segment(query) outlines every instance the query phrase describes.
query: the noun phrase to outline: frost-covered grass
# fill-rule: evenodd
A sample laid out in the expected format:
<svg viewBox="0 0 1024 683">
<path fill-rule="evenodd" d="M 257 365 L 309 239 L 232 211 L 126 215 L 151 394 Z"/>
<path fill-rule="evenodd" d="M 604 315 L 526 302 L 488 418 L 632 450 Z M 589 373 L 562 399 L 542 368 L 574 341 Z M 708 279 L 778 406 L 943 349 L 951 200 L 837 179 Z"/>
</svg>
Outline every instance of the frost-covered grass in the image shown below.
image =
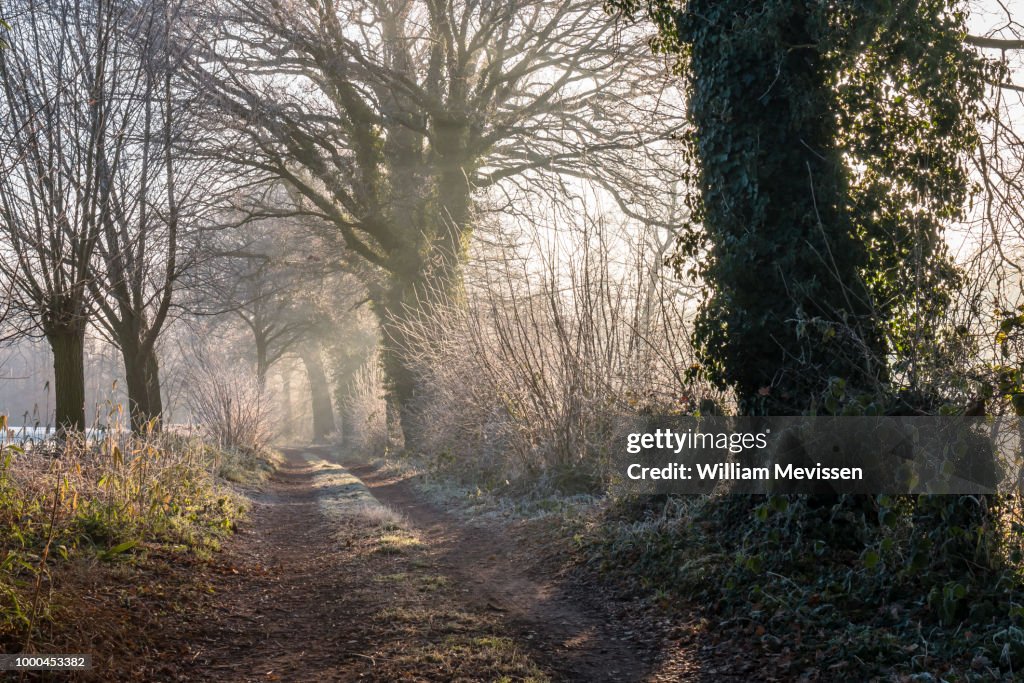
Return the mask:
<svg viewBox="0 0 1024 683">
<path fill-rule="evenodd" d="M 644 497 L 619 500 L 580 539 L 580 557 L 600 574 L 668 610 L 701 607 L 719 639 L 734 639 L 766 665 L 775 677 L 805 680 L 991 681 L 1017 680 L 1024 665 L 1024 585 L 1019 565 L 1020 528 L 1013 525 L 1018 501 L 966 496 L 898 497 L 840 496 L 830 500 L 804 496 L 755 497 L 739 496 Z"/>
<path fill-rule="evenodd" d="M 378 501 L 364 484 L 340 465 L 332 463 L 308 453 L 303 456 L 314 473 L 313 488 L 318 492 L 317 499 L 318 507 L 325 516 L 338 524 L 337 539 L 341 540 L 351 533 L 350 522 L 360 527 L 368 527 L 378 534 L 382 552 L 399 551 L 405 547 L 419 542 L 407 533 L 408 522 L 402 514 Z"/>
<path fill-rule="evenodd" d="M 73 436 L 28 450 L 15 443 L 0 443 L 0 643 L 23 645 L 49 616 L 49 603 L 60 587 L 51 582 L 51 575 L 62 564 L 79 560 L 108 561 L 131 558 L 160 546 L 201 554 L 215 550 L 246 510 L 248 502 L 218 476 L 226 457 L 241 465 L 241 454 L 223 454 L 195 439 L 167 433 L 136 436 L 110 432 L 88 441 Z M 250 471 L 264 467 L 254 463 L 243 466 Z"/>
<path fill-rule="evenodd" d="M 605 497 L 591 494 L 564 495 L 543 487 L 532 490 L 506 482 L 487 484 L 475 481 L 456 469 L 421 458 L 411 457 L 403 454 L 373 458 L 370 463 L 380 475 L 408 480 L 429 500 L 468 522 L 538 520 L 547 517 L 574 517 L 586 514 L 600 507 L 606 501 Z M 365 460 L 351 456 L 354 462 L 365 462 Z"/>
</svg>

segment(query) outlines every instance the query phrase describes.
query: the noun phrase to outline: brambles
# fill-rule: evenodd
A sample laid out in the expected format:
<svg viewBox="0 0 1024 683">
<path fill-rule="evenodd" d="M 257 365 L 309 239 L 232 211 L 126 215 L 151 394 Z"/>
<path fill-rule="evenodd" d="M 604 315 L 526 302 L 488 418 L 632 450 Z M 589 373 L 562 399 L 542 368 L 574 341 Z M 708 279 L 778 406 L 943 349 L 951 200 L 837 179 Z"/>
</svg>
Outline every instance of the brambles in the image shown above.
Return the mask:
<svg viewBox="0 0 1024 683">
<path fill-rule="evenodd" d="M 707 387 L 685 380 L 686 368 L 694 361 L 686 331 L 690 292 L 667 277 L 657 260 L 673 238 L 652 226 L 612 225 L 602 217 L 587 217 L 584 228 L 566 235 L 546 264 L 538 270 L 520 269 L 521 255 L 513 246 L 491 255 L 484 267 L 468 273 L 466 285 L 458 295 L 438 293 L 405 322 L 406 355 L 424 381 L 413 405 L 422 452 L 438 466 L 486 489 L 513 484 L 535 492 L 594 493 L 602 490 L 609 475 L 609 456 L 622 442 L 635 415 L 693 411 L 699 398 L 718 397 Z M 538 236 L 533 248 L 542 253 L 545 247 Z"/>
</svg>

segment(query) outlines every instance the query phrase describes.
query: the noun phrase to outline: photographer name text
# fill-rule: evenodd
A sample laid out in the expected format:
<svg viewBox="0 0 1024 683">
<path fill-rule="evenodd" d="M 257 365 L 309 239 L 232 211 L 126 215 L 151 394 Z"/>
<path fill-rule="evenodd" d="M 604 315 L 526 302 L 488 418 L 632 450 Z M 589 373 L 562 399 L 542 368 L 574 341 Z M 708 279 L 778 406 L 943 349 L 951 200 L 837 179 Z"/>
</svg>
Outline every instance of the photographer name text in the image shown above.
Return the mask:
<svg viewBox="0 0 1024 683">
<path fill-rule="evenodd" d="M 819 463 L 812 467 L 801 467 L 791 464 L 775 464 L 774 468 L 764 467 L 746 467 L 734 462 L 721 462 L 717 463 L 697 463 L 690 465 L 679 463 L 669 463 L 660 467 L 647 467 L 635 462 L 627 467 L 627 476 L 632 480 L 771 480 L 863 480 L 863 469 L 858 467 L 824 467 Z"/>
</svg>

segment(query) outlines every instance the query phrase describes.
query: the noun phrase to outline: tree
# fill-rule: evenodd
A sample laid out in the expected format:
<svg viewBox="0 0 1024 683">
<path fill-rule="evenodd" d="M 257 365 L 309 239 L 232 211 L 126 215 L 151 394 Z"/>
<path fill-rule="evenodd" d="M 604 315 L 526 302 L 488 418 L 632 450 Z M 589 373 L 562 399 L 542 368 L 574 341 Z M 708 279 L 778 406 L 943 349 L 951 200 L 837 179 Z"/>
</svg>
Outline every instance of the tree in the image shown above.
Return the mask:
<svg viewBox="0 0 1024 683">
<path fill-rule="evenodd" d="M 383 329 L 384 360 L 407 438 L 413 436 L 408 406 L 416 385 L 415 372 L 402 354 L 401 324 L 429 293 L 457 290 L 458 273 L 480 198 L 490 191 L 517 192 L 518 183 L 577 176 L 594 168 L 607 169 L 606 187 L 627 211 L 650 198 L 643 184 L 623 189 L 614 170 L 639 164 L 628 151 L 644 152 L 678 125 L 668 99 L 641 96 L 647 107 L 638 106 L 631 93 L 657 93 L 661 71 L 639 36 L 619 33 L 593 2 L 540 0 L 472 1 L 340 0 L 282 6 L 272 2 L 225 0 L 211 11 L 220 31 L 195 67 L 195 79 L 216 91 L 217 123 L 235 132 L 219 156 L 291 185 L 305 200 L 303 210 L 328 222 L 344 239 L 346 248 L 373 266 L 364 280 Z M 578 161 L 586 156 L 591 162 L 584 171 Z"/>
<path fill-rule="evenodd" d="M 678 265 L 705 252 L 699 269 L 712 293 L 699 316 L 696 339 L 703 350 L 704 370 L 718 385 L 735 388 L 744 414 L 886 410 L 895 363 L 889 363 L 914 343 L 907 333 L 938 321 L 956 277 L 941 240 L 942 225 L 961 215 L 969 189 L 965 159 L 974 146 L 981 96 L 992 67 L 963 45 L 964 16 L 953 3 L 934 1 L 895 4 L 865 0 L 832 5 L 775 0 L 764 3 L 691 1 L 678 8 L 671 2 L 611 3 L 634 12 L 643 7 L 660 28 L 659 46 L 679 56 L 693 129 L 687 146 L 697 170 L 693 231 L 678 255 Z"/>
<path fill-rule="evenodd" d="M 189 100 L 174 81 L 182 44 L 170 45 L 169 26 L 176 21 L 182 6 L 172 0 L 138 4 L 121 0 L 93 0 L 83 3 L 47 0 L 23 3 L 17 30 L 9 32 L 11 48 L 1 56 L 7 113 L 2 119 L 4 177 L 0 182 L 2 222 L 11 247 L 3 256 L 3 271 L 18 291 L 18 308 L 46 337 L 54 350 L 58 423 L 81 428 L 84 424 L 84 381 L 81 357 L 84 334 L 91 319 L 122 351 L 132 426 L 137 430 L 161 415 L 162 405 L 155 345 L 169 314 L 174 286 L 185 264 L 181 259 L 184 225 L 191 220 L 198 174 L 181 159 Z"/>
<path fill-rule="evenodd" d="M 106 115 L 112 102 L 110 73 L 116 61 L 113 5 L 109 3 L 74 3 L 61 0 L 49 0 L 22 6 L 17 24 L 2 35 L 9 48 L 0 52 L 0 80 L 5 106 L 0 113 L 0 226 L 6 242 L 0 255 L 0 271 L 10 284 L 13 308 L 27 319 L 27 330 L 41 333 L 51 346 L 54 362 L 57 425 L 63 429 L 80 430 L 85 426 L 83 348 L 88 316 L 91 263 L 104 219 L 110 209 L 110 197 L 99 171 L 109 151 L 107 145 L 117 134 L 115 119 Z"/>
<path fill-rule="evenodd" d="M 282 218 L 272 218 L 259 221 L 244 221 L 241 225 L 222 229 L 205 248 L 206 254 L 201 265 L 192 275 L 190 310 L 201 316 L 229 315 L 240 321 L 251 335 L 256 376 L 260 387 L 265 387 L 268 371 L 286 355 L 294 352 L 317 328 L 318 319 L 312 297 L 322 285 L 327 274 L 324 262 L 293 221 Z"/>
<path fill-rule="evenodd" d="M 314 438 L 319 439 L 336 430 L 328 378 L 323 359 L 323 343 L 336 337 L 343 312 L 350 308 L 362 290 L 349 274 L 346 263 L 326 259 L 323 255 L 331 250 L 310 219 L 305 217 L 285 217 L 290 199 L 278 184 L 264 193 L 251 193 L 230 212 L 236 224 L 226 226 L 211 236 L 200 265 L 189 274 L 193 298 L 189 306 L 194 313 L 205 316 L 227 316 L 241 322 L 251 339 L 258 387 L 264 389 L 270 369 L 290 355 L 302 360 L 309 381 Z"/>
<path fill-rule="evenodd" d="M 110 195 L 109 210 L 104 214 L 91 283 L 97 323 L 111 338 L 122 352 L 132 426 L 136 431 L 159 423 L 163 408 L 156 345 L 169 316 L 178 280 L 192 261 L 188 254 L 201 218 L 199 213 L 216 191 L 213 172 L 197 163 L 191 150 L 198 131 L 194 115 L 197 95 L 182 87 L 177 69 L 187 54 L 187 45 L 171 42 L 170 28 L 181 16 L 183 5 L 175 0 L 125 6 L 126 15 L 120 25 L 119 58 L 116 71 L 110 76 L 115 101 L 108 116 L 120 122 L 111 162 L 104 161 L 99 171 Z"/>
</svg>

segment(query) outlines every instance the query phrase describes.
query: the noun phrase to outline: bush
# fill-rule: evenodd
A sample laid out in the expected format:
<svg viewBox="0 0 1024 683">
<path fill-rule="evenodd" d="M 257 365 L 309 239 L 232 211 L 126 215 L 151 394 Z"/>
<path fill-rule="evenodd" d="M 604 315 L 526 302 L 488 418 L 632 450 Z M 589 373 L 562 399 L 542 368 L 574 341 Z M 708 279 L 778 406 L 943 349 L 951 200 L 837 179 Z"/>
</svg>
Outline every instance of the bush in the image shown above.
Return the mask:
<svg viewBox="0 0 1024 683">
<path fill-rule="evenodd" d="M 189 403 L 193 416 L 210 441 L 222 449 L 234 450 L 254 454 L 263 451 L 272 440 L 271 402 L 256 377 L 231 367 L 224 361 L 215 360 L 197 351 L 194 356 L 194 362 L 190 369 L 190 388 Z"/>
<path fill-rule="evenodd" d="M 661 245 L 654 230 L 617 234 L 599 220 L 573 236 L 572 255 L 550 259 L 545 270 L 515 269 L 524 260 L 505 253 L 488 260 L 480 272 L 468 273 L 463 293 L 429 293 L 403 330 L 408 356 L 415 358 L 421 389 L 415 405 L 419 424 L 418 444 L 440 464 L 486 485 L 515 479 L 569 493 L 600 490 L 606 481 L 608 459 L 637 411 L 686 411 L 710 390 L 690 384 L 685 375 L 692 362 L 683 303 L 678 284 L 663 278 L 657 258 L 651 258 Z M 619 251 L 628 254 L 624 266 Z"/>
<path fill-rule="evenodd" d="M 346 428 L 346 446 L 373 456 L 384 455 L 389 444 L 388 416 L 383 373 L 379 357 L 375 352 L 355 373 L 342 399 L 344 417 L 349 423 Z"/>
</svg>

